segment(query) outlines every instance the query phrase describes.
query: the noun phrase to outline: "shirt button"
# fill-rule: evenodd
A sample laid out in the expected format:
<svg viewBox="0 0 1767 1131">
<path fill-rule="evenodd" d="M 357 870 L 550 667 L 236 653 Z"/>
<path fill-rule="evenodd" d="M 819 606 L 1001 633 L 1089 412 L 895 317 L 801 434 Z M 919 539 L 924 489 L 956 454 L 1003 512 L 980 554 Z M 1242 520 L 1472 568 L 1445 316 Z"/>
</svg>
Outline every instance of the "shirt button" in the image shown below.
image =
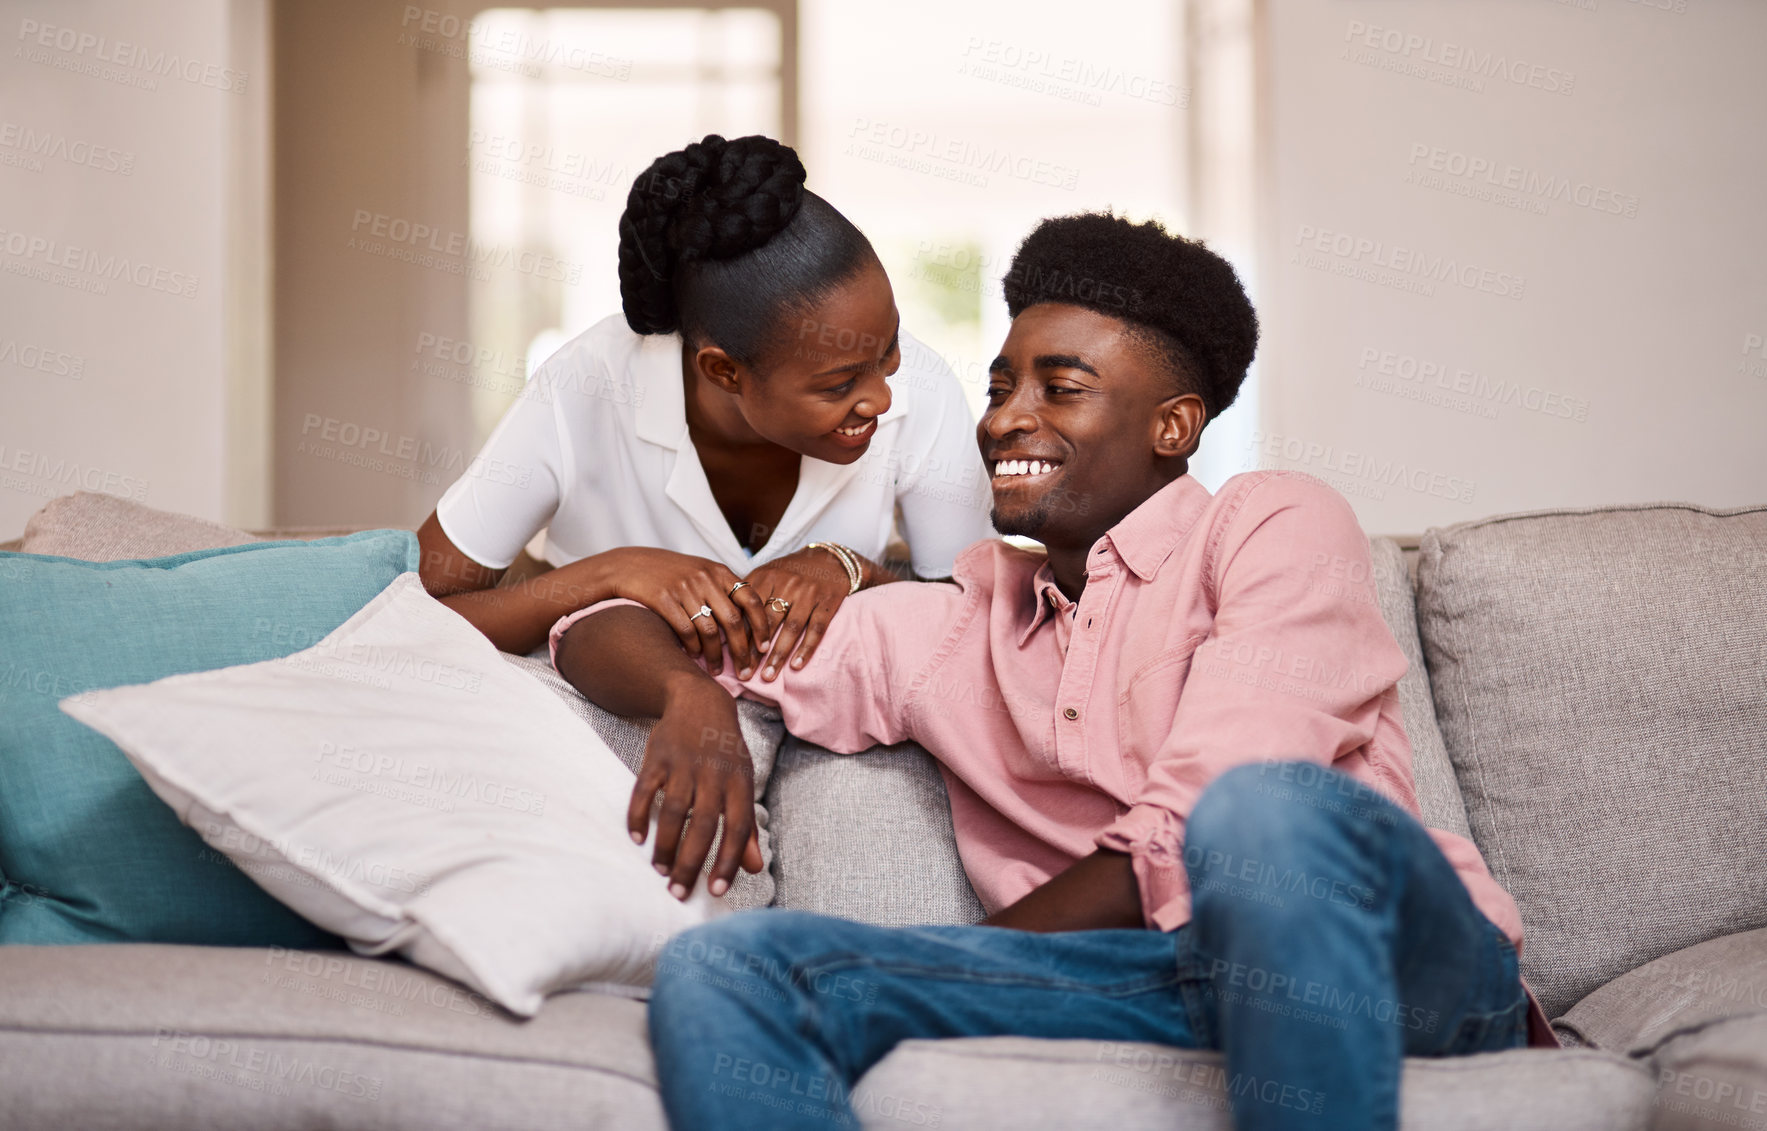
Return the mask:
<svg viewBox="0 0 1767 1131">
<path fill-rule="evenodd" d="M 1078 719 L 1079 713 L 1076 708 L 1068 707 L 1063 713 L 1065 718 L 1071 721 Z"/>
</svg>

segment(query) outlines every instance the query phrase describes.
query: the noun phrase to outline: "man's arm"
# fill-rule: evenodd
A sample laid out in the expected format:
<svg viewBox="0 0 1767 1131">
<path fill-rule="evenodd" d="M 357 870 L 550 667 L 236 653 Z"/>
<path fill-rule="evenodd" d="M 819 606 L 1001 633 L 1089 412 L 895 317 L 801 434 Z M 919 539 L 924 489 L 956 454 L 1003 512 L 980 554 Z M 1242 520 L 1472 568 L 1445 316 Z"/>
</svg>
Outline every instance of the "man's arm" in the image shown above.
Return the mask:
<svg viewBox="0 0 1767 1131">
<path fill-rule="evenodd" d="M 1130 808 L 1095 838 L 1098 847 L 1127 853 L 1133 858 L 1146 924 L 1168 931 L 1189 917 L 1190 889 L 1183 851 L 1185 825 L 1197 799 L 1215 778 L 1238 765 L 1273 760 L 1304 760 L 1326 765 L 1366 757 L 1378 734 L 1383 743 L 1404 744 L 1404 734 L 1383 710 L 1407 664 L 1377 606 L 1367 541 L 1346 499 L 1308 475 L 1262 473 L 1220 539 L 1214 562 L 1215 617 L 1209 633 L 1194 651 L 1167 736 Z M 1384 782 L 1399 800 L 1416 811 L 1409 780 Z"/>
<path fill-rule="evenodd" d="M 754 873 L 763 867 L 754 822 L 753 770 L 730 693 L 683 651 L 674 632 L 658 615 L 639 605 L 606 608 L 572 624 L 557 643 L 556 670 L 594 702 L 618 714 L 658 717 L 628 809 L 628 826 L 634 841 L 643 843 L 657 792 L 663 793 L 653 854 L 655 868 L 670 877 L 672 893 L 683 900 L 691 893 L 719 823 L 710 814 L 722 815 L 725 833 L 709 884 L 710 893 L 719 897 L 727 891 L 739 865 Z M 696 810 L 704 819 L 687 823 L 689 813 Z"/>
<path fill-rule="evenodd" d="M 744 678 L 726 661 L 711 676 L 699 665 L 714 658 L 689 656 L 657 615 L 630 602 L 593 607 L 563 619 L 553 629 L 555 668 L 592 701 L 619 714 L 657 717 L 629 812 L 631 834 L 642 844 L 655 791 L 663 790 L 654 860 L 682 892 L 691 891 L 717 822 L 691 824 L 683 839 L 680 827 L 689 807 L 723 814 L 730 823 L 709 889 L 721 895 L 736 872 L 730 854 L 753 836 L 753 769 L 739 729 L 733 694 L 778 705 L 787 729 L 798 738 L 843 754 L 906 739 L 907 688 L 942 640 L 942 627 L 952 624 L 963 595 L 955 586 L 896 584 L 863 591 L 847 599 L 830 623 L 815 658 L 801 668 L 784 665 L 771 680 L 759 669 Z M 757 838 L 744 866 L 761 867 Z"/>
</svg>

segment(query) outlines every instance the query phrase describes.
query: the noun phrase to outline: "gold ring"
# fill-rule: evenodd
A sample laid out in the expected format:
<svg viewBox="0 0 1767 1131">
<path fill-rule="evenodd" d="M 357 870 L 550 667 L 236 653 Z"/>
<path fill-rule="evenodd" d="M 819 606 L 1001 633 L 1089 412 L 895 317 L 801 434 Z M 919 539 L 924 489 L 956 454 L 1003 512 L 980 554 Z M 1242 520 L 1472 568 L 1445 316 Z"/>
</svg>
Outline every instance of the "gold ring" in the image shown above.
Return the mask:
<svg viewBox="0 0 1767 1131">
<path fill-rule="evenodd" d="M 782 598 L 776 596 L 769 599 L 767 603 L 768 607 L 774 608 L 779 612 L 783 614 L 788 613 L 791 607 L 791 602 Z"/>
</svg>

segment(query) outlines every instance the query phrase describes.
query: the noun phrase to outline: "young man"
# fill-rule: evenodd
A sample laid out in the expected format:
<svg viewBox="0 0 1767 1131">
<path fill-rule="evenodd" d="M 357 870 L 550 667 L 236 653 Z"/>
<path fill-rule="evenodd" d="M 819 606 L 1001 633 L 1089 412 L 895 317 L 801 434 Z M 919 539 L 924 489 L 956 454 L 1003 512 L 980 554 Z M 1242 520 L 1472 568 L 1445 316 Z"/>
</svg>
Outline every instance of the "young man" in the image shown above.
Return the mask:
<svg viewBox="0 0 1767 1131">
<path fill-rule="evenodd" d="M 1270 470 L 1235 476 L 1213 497 L 1186 472 L 1204 425 L 1233 402 L 1256 347 L 1256 317 L 1231 267 L 1200 244 L 1103 214 L 1044 221 L 1022 244 L 1004 283 L 1013 323 L 993 370 L 977 441 L 992 473 L 995 528 L 1041 541 L 1047 555 L 983 541 L 959 558 L 954 584 L 898 584 L 855 595 L 833 621 L 812 665 L 710 677 L 643 608 L 594 605 L 554 627 L 555 664 L 588 697 L 619 713 L 661 716 L 631 806 L 632 833 L 642 839 L 657 790 L 664 792 L 654 858 L 684 895 L 708 853 L 714 821 L 681 822 L 690 807 L 726 819 L 711 890 L 721 892 L 734 874 L 751 826 L 747 762 L 717 753 L 721 736 L 737 730 L 732 692 L 778 703 L 792 733 L 841 753 L 914 738 L 941 760 L 964 866 L 990 916 L 979 926 L 888 929 L 782 910 L 730 916 L 693 931 L 670 954 L 739 956 L 713 971 L 672 959 L 660 965 L 649 1017 L 664 1101 L 674 1128 L 823 1127 L 850 1118 L 849 1089 L 903 1039 L 999 1035 L 1151 1042 L 1224 1051 L 1236 1127 L 1395 1128 L 1401 1058 L 1509 1048 L 1525 1043 L 1530 1003 L 1518 978 L 1519 912 L 1466 839 L 1421 826 L 1395 686 L 1407 663 L 1376 608 L 1366 541 L 1347 502 L 1315 478 Z M 779 1088 L 778 1104 L 752 1096 L 757 1063 Z"/>
</svg>

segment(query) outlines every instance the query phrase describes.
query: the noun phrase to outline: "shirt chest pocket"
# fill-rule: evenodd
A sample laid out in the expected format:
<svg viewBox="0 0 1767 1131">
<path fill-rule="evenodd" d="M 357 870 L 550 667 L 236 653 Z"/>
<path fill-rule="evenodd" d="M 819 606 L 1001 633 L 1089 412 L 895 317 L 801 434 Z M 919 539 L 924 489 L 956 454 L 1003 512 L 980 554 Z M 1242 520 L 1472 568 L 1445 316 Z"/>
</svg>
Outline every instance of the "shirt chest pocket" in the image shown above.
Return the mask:
<svg viewBox="0 0 1767 1131">
<path fill-rule="evenodd" d="M 1119 747 L 1130 789 L 1138 789 L 1145 776 L 1145 769 L 1171 732 L 1177 708 L 1200 638 L 1192 638 L 1179 645 L 1162 651 L 1136 668 L 1119 693 L 1117 706 Z"/>
</svg>

